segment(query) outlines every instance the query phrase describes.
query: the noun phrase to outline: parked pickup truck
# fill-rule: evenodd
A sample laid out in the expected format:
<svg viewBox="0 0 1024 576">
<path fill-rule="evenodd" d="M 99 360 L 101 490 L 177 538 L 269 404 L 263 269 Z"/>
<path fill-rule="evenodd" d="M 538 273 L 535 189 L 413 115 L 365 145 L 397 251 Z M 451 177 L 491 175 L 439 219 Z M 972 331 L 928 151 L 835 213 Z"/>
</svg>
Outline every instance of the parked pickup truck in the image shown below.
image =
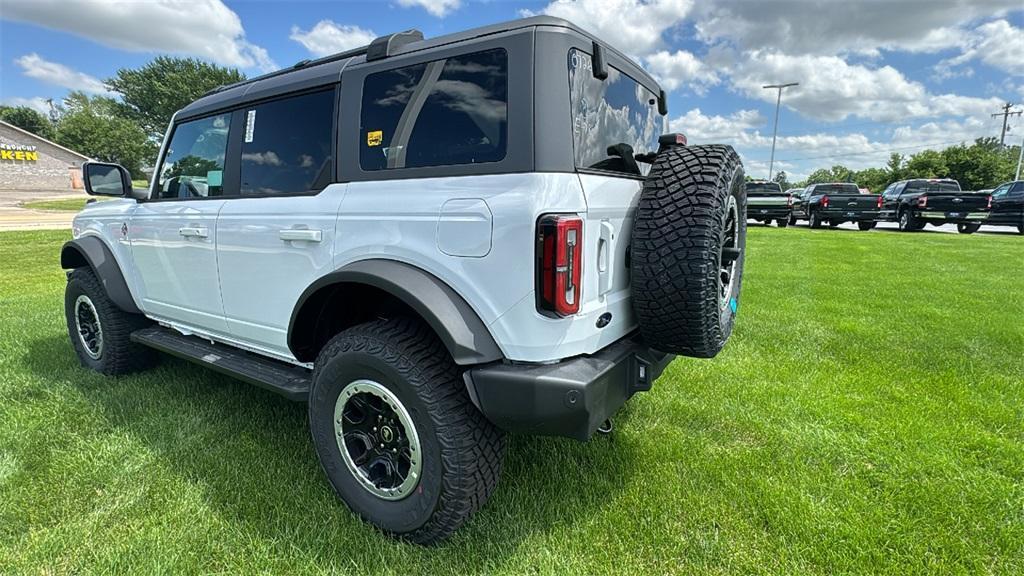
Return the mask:
<svg viewBox="0 0 1024 576">
<path fill-rule="evenodd" d="M 754 180 L 746 183 L 746 187 L 748 207 L 748 218 L 768 224 L 774 219 L 778 227 L 786 227 L 789 223 L 791 214 L 792 196 L 782 190 L 778 183 L 761 180 Z"/>
<path fill-rule="evenodd" d="M 913 179 L 900 181 L 890 184 L 882 194 L 881 207 L 879 214 L 879 221 L 897 222 L 901 231 L 919 231 L 927 224 L 938 226 L 949 223 L 956 224 L 959 232 L 966 234 L 974 233 L 988 219 L 992 203 L 992 195 L 962 192 L 959 183 L 951 179 Z"/>
<path fill-rule="evenodd" d="M 988 218 L 985 222 L 986 225 L 1007 226 L 1016 227 L 1018 233 L 1024 235 L 1024 181 L 1015 181 L 1002 184 L 993 190 L 991 195 L 992 201 L 991 211 Z"/>
<path fill-rule="evenodd" d="M 799 203 L 794 204 L 791 222 L 794 223 L 799 220 L 807 220 L 811 228 L 820 228 L 824 222 L 833 227 L 845 222 L 856 222 L 860 230 L 869 230 L 875 227 L 881 201 L 879 195 L 862 194 L 855 183 L 821 183 L 808 185 L 801 194 Z"/>
</svg>

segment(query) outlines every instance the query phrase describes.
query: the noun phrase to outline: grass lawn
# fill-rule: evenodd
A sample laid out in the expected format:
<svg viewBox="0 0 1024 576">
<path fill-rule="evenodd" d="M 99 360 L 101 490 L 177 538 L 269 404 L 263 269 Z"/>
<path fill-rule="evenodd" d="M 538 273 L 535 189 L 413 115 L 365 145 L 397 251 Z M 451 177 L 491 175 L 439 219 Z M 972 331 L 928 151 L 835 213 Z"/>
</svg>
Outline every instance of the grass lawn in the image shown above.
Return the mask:
<svg viewBox="0 0 1024 576">
<path fill-rule="evenodd" d="M 42 200 L 23 203 L 22 207 L 36 210 L 59 211 L 72 211 L 77 212 L 83 209 L 90 197 L 75 197 L 70 198 L 51 200 Z M 97 201 L 104 201 L 108 198 L 91 198 Z"/>
<path fill-rule="evenodd" d="M 170 358 L 150 373 L 110 380 L 80 368 L 67 341 L 62 310 L 63 276 L 56 259 L 67 232 L 0 233 L 0 574 L 132 573 L 403 574 L 699 574 L 894 574 L 1024 574 L 1024 240 L 1011 236 L 752 228 L 738 328 L 725 352 L 712 361 L 678 359 L 649 393 L 638 395 L 617 417 L 615 434 L 583 444 L 563 439 L 511 437 L 502 482 L 490 503 L 449 542 L 427 549 L 389 540 L 355 518 L 331 495 L 309 442 L 305 406 Z"/>
</svg>

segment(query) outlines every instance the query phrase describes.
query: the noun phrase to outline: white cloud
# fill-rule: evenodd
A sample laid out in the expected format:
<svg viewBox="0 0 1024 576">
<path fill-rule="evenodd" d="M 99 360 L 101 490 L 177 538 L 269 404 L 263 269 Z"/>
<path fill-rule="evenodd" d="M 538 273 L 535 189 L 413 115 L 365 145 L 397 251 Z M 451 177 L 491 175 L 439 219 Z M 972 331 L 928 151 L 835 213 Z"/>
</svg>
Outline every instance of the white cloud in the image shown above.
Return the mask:
<svg viewBox="0 0 1024 576">
<path fill-rule="evenodd" d="M 48 116 L 51 110 L 50 100 L 40 97 L 33 97 L 29 98 L 19 97 L 6 97 L 2 99 L 2 104 L 14 107 L 20 107 L 22 106 L 30 108 Z"/>
<path fill-rule="evenodd" d="M 32 23 L 49 28 L 69 32 L 118 49 L 140 52 L 164 52 L 197 56 L 223 65 L 266 70 L 277 68 L 266 50 L 247 41 L 240 17 L 219 0 L 157 0 L 149 2 L 121 2 L 114 0 L 80 0 L 73 2 L 54 0 L 34 0 L 30 2 L 4 2 L 4 18 Z"/>
<path fill-rule="evenodd" d="M 674 90 L 681 86 L 687 86 L 696 93 L 702 95 L 706 92 L 708 87 L 720 84 L 720 79 L 713 69 L 706 65 L 690 52 L 679 50 L 674 53 L 663 51 L 652 54 L 644 59 L 645 66 L 659 81 L 666 90 Z"/>
<path fill-rule="evenodd" d="M 461 5 L 461 0 L 397 0 L 398 4 L 404 7 L 410 7 L 419 6 L 425 9 L 429 13 L 435 17 L 442 18 L 452 11 L 457 10 Z"/>
<path fill-rule="evenodd" d="M 953 77 L 964 74 L 953 71 L 956 67 L 973 60 L 979 60 L 988 65 L 1008 73 L 1019 76 L 1024 75 L 1024 28 L 1016 27 L 1006 20 L 997 20 L 980 25 L 972 31 L 962 33 L 962 50 L 960 55 L 941 61 L 935 66 L 938 77 Z"/>
<path fill-rule="evenodd" d="M 693 0 L 554 0 L 539 12 L 566 19 L 589 31 L 625 53 L 635 57 L 645 57 L 663 46 L 662 33 L 682 22 L 693 6 Z M 533 14 L 527 10 L 523 14 Z"/>
<path fill-rule="evenodd" d="M 951 94 L 932 95 L 921 84 L 908 79 L 891 65 L 875 68 L 848 64 L 842 57 L 809 55 L 793 56 L 762 51 L 753 51 L 734 57 L 732 63 L 726 65 L 731 75 L 733 86 L 746 96 L 774 104 L 775 92 L 763 89 L 762 85 L 793 81 L 801 82 L 798 87 L 787 89 L 783 97 L 784 105 L 810 118 L 827 121 L 839 121 L 851 116 L 887 122 L 911 118 L 988 114 L 987 110 L 998 103 L 998 99 L 970 97 Z"/>
<path fill-rule="evenodd" d="M 324 56 L 368 45 L 373 40 L 378 36 L 371 30 L 367 30 L 353 25 L 341 25 L 329 20 L 321 20 L 312 29 L 305 31 L 296 26 L 292 27 L 290 37 L 294 41 L 299 42 L 313 54 L 319 56 Z"/>
<path fill-rule="evenodd" d="M 681 132 L 686 134 L 688 141 L 695 144 L 704 143 L 713 143 L 725 140 L 739 139 L 750 130 L 758 128 L 764 125 L 765 121 L 757 110 L 740 110 L 724 117 L 719 115 L 707 116 L 698 108 L 694 108 L 685 114 L 670 121 L 670 132 Z"/>
<path fill-rule="evenodd" d="M 105 94 L 109 91 L 100 80 L 87 74 L 76 71 L 64 65 L 46 60 L 34 52 L 15 59 L 15 64 L 22 68 L 26 76 L 50 84 L 66 88 L 70 90 L 77 90 L 91 94 Z"/>
<path fill-rule="evenodd" d="M 724 40 L 732 42 L 742 49 L 755 50 L 765 49 L 792 54 L 810 54 L 829 55 L 841 53 L 877 54 L 879 49 L 919 52 L 935 52 L 960 46 L 962 41 L 961 26 L 976 20 L 1001 15 L 1021 7 L 1020 0 L 877 0 L 865 1 L 831 0 L 812 2 L 801 0 L 752 1 L 748 0 L 720 0 L 698 4 L 694 15 L 699 37 L 709 42 Z"/>
</svg>

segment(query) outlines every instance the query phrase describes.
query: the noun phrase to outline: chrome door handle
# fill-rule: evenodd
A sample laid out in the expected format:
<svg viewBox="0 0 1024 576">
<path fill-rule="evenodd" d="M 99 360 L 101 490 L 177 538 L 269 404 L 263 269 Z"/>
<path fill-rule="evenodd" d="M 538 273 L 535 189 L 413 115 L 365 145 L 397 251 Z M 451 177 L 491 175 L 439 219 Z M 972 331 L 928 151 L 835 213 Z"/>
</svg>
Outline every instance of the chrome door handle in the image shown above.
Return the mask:
<svg viewBox="0 0 1024 576">
<path fill-rule="evenodd" d="M 318 242 L 322 241 L 322 230 L 306 229 L 287 229 L 279 231 L 279 236 L 282 241 L 295 241 Z"/>
<path fill-rule="evenodd" d="M 208 229 L 204 227 L 183 227 L 179 229 L 179 234 L 184 237 L 207 238 L 208 236 Z"/>
</svg>

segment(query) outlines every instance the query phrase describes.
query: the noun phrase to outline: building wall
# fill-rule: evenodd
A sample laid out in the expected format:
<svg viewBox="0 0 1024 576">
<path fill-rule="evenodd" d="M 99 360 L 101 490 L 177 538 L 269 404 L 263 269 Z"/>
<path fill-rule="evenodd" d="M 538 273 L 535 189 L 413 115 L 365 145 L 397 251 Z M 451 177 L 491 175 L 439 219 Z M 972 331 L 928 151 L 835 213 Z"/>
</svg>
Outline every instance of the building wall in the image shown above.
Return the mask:
<svg viewBox="0 0 1024 576">
<path fill-rule="evenodd" d="M 43 140 L 0 123 L 0 190 L 66 190 L 72 188 L 72 173 L 80 169 L 83 159 Z M 16 147 L 35 147 L 34 154 L 23 151 L 20 160 L 11 148 Z"/>
</svg>

